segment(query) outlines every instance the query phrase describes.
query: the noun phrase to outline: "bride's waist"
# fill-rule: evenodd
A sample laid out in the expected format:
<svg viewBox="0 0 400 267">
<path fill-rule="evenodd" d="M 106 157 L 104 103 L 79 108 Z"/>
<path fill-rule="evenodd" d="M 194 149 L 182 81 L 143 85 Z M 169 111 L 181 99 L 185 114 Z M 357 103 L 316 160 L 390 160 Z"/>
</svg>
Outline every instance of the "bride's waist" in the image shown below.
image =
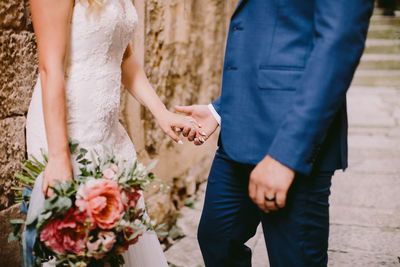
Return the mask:
<svg viewBox="0 0 400 267">
<path fill-rule="evenodd" d="M 121 63 L 112 61 L 107 62 L 95 61 L 91 60 L 89 61 L 80 61 L 67 64 L 66 71 L 66 76 L 95 77 L 100 77 L 106 75 L 115 75 L 119 76 L 121 73 Z"/>
<path fill-rule="evenodd" d="M 66 86 L 66 100 L 67 122 L 70 124 L 86 126 L 91 126 L 96 125 L 103 128 L 105 124 L 112 124 L 119 121 L 120 97 L 120 87 L 104 87 L 100 86 L 92 90 L 88 87 L 82 86 L 78 88 Z M 28 117 L 36 117 L 40 115 L 42 121 L 43 118 L 42 89 L 40 85 L 40 80 L 34 90 L 30 104 L 28 113 Z"/>
</svg>

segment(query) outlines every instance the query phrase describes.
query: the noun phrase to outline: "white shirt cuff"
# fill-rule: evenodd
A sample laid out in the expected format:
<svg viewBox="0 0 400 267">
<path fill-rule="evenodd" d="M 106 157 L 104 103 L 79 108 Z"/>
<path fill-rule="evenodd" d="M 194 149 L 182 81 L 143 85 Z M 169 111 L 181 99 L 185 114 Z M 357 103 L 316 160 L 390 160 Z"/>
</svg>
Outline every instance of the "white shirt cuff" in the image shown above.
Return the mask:
<svg viewBox="0 0 400 267">
<path fill-rule="evenodd" d="M 213 105 L 210 103 L 208 106 L 209 109 L 215 119 L 218 123 L 220 126 L 221 124 L 221 117 L 215 109 Z"/>
</svg>

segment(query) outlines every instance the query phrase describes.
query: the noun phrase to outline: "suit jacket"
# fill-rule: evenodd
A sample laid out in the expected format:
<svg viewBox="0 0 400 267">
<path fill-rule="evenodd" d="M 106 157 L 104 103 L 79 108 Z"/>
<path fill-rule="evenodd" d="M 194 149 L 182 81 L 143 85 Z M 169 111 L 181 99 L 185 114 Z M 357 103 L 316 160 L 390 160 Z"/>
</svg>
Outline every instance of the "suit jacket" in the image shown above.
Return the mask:
<svg viewBox="0 0 400 267">
<path fill-rule="evenodd" d="M 237 162 L 255 164 L 262 160 L 267 154 L 297 172 L 308 174 L 316 167 L 321 170 L 333 170 L 347 167 L 347 127 L 346 94 L 364 48 L 368 27 L 374 4 L 374 0 L 240 0 L 237 9 L 232 16 L 226 48 L 221 96 L 212 104 L 222 119 L 220 141 L 225 151 L 230 158 Z"/>
</svg>

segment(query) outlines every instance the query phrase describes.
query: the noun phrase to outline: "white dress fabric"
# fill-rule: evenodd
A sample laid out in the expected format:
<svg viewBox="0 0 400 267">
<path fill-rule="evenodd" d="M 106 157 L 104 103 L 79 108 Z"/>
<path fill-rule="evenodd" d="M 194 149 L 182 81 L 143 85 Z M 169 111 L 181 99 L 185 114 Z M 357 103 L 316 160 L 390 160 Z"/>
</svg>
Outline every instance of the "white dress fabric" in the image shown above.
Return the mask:
<svg viewBox="0 0 400 267">
<path fill-rule="evenodd" d="M 124 52 L 133 36 L 134 30 L 138 21 L 137 14 L 131 0 L 104 0 L 103 6 L 90 9 L 86 0 L 75 0 L 71 24 L 69 49 L 66 63 L 65 84 L 67 108 L 67 124 L 69 137 L 79 141 L 80 145 L 89 150 L 95 150 L 101 154 L 104 147 L 112 148 L 115 154 L 121 159 L 133 162 L 136 158 L 136 151 L 127 133 L 119 122 L 120 91 L 121 85 L 121 65 Z M 26 128 L 28 154 L 41 158 L 41 149 L 47 150 L 47 145 L 42 105 L 42 91 L 39 77 L 34 90 L 28 113 Z M 124 255 L 126 266 L 133 267 L 161 267 L 168 266 L 155 232 L 147 232 L 140 238 L 138 243 L 130 247 Z M 40 176 L 33 192 L 31 202 L 40 202 L 44 200 L 40 189 L 42 180 Z M 31 204 L 28 214 L 33 214 L 40 207 L 40 203 Z M 80 170 L 73 164 L 75 175 Z M 140 205 L 145 205 L 142 197 Z"/>
</svg>

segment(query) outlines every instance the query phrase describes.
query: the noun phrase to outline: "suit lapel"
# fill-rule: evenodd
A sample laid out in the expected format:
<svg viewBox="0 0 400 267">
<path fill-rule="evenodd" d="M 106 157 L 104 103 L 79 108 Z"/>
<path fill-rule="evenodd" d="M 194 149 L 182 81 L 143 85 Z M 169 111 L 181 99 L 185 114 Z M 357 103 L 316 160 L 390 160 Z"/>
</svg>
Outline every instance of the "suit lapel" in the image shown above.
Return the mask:
<svg viewBox="0 0 400 267">
<path fill-rule="evenodd" d="M 238 4 L 232 16 L 232 18 L 236 15 L 243 6 L 248 0 L 239 0 Z"/>
</svg>

